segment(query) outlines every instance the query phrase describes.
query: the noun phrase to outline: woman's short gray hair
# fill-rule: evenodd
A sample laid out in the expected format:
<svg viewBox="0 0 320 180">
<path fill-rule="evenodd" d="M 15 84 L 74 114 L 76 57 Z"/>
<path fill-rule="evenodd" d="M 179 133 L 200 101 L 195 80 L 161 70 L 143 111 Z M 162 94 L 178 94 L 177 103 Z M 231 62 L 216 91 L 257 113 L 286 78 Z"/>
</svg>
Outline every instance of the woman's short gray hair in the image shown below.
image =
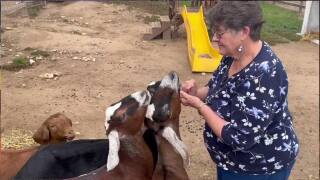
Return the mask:
<svg viewBox="0 0 320 180">
<path fill-rule="evenodd" d="M 209 26 L 209 29 L 213 29 L 215 32 L 220 25 L 226 28 L 238 31 L 242 29 L 243 27 L 248 26 L 250 27 L 250 36 L 252 40 L 256 41 L 260 39 L 260 34 L 263 22 L 262 10 L 260 6 L 259 2 L 253 1 L 220 1 L 208 12 L 207 17 L 207 22 Z"/>
</svg>

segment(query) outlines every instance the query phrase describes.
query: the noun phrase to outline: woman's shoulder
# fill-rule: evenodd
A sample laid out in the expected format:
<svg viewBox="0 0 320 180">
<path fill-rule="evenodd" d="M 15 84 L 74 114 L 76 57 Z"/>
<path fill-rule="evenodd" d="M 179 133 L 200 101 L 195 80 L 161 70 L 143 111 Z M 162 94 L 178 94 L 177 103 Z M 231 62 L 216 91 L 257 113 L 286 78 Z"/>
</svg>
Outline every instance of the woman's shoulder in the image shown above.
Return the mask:
<svg viewBox="0 0 320 180">
<path fill-rule="evenodd" d="M 253 65 L 252 72 L 253 73 L 257 75 L 264 74 L 270 74 L 270 75 L 280 71 L 285 71 L 281 61 L 274 52 L 271 48 L 269 44 L 265 42 L 263 42 L 263 45 L 261 51 L 257 57 L 256 58 Z"/>
<path fill-rule="evenodd" d="M 261 56 L 263 56 L 267 58 L 273 58 L 277 57 L 275 53 L 271 47 L 267 42 L 263 41 L 262 40 L 262 45 L 261 52 L 258 54 Z"/>
</svg>

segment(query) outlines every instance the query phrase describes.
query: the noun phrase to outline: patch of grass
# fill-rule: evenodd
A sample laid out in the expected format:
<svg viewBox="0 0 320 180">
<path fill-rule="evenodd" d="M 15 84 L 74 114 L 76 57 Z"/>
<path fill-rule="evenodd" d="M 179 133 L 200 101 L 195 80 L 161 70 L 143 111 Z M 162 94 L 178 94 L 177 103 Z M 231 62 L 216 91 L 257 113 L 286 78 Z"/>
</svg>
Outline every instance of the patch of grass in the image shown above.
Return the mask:
<svg viewBox="0 0 320 180">
<path fill-rule="evenodd" d="M 36 56 L 40 56 L 47 57 L 51 55 L 47 52 L 42 50 L 36 50 L 32 52 L 31 51 L 31 55 Z"/>
<path fill-rule="evenodd" d="M 271 4 L 264 2 L 261 3 L 262 6 L 265 22 L 262 29 L 262 39 L 274 45 L 274 44 L 301 40 L 299 39 L 302 38 L 295 33 L 301 32 L 300 31 L 302 24 L 302 19 L 303 18 L 299 17 L 298 12 L 293 11 Z"/>
<path fill-rule="evenodd" d="M 160 16 L 154 15 L 150 16 L 148 16 L 144 17 L 144 22 L 145 24 L 149 24 L 151 22 L 155 22 L 160 21 Z"/>
<path fill-rule="evenodd" d="M 184 0 L 181 2 L 182 6 L 185 5 L 188 7 L 192 7 L 191 1 Z M 200 5 L 200 2 L 199 3 Z"/>
<path fill-rule="evenodd" d="M 28 15 L 33 18 L 37 17 L 39 14 L 41 7 L 37 6 L 33 7 L 28 7 L 27 10 Z"/>
<path fill-rule="evenodd" d="M 27 47 L 23 50 L 26 51 L 32 51 L 36 49 L 29 47 Z"/>
<path fill-rule="evenodd" d="M 17 71 L 22 69 L 27 68 L 31 66 L 27 58 L 25 57 L 17 57 L 13 59 L 12 63 L 8 64 L 7 64 L 0 66 L 1 69 L 3 69 L 11 71 Z"/>
<path fill-rule="evenodd" d="M 268 32 L 262 31 L 261 35 L 263 40 L 267 42 L 269 43 L 267 44 L 274 45 L 280 43 L 286 43 L 290 42 L 289 40 L 279 35 Z"/>
<path fill-rule="evenodd" d="M 135 9 L 148 13 L 159 15 L 168 15 L 168 9 L 169 7 L 167 2 L 163 1 L 133 1 L 117 0 L 113 0 L 111 1 L 106 2 L 108 3 L 119 4 L 123 4 L 128 6 L 128 10 L 130 11 L 134 9 Z"/>
</svg>

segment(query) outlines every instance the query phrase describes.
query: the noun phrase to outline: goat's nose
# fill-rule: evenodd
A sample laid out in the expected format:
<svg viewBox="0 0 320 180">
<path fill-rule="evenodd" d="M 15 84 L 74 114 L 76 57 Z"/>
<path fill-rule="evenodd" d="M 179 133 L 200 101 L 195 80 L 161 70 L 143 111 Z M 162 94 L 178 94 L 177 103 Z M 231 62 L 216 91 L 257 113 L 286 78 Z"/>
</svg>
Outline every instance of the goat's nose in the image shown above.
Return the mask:
<svg viewBox="0 0 320 180">
<path fill-rule="evenodd" d="M 178 77 L 177 73 L 173 71 L 170 72 L 170 73 L 165 76 L 162 80 L 160 84 L 160 87 L 167 87 L 174 90 L 178 91 L 179 78 Z"/>
<path fill-rule="evenodd" d="M 176 90 L 177 92 L 179 90 L 180 86 L 178 74 L 174 71 L 173 71 L 171 72 L 170 73 L 170 77 L 172 81 L 171 84 L 172 82 L 172 89 Z"/>
<path fill-rule="evenodd" d="M 176 79 L 177 75 L 178 74 L 174 71 L 171 71 L 169 74 L 170 79 L 172 80 Z"/>
<path fill-rule="evenodd" d="M 73 137 L 74 139 L 75 135 L 75 134 L 73 130 L 69 130 L 67 133 L 68 138 L 69 137 Z"/>
</svg>

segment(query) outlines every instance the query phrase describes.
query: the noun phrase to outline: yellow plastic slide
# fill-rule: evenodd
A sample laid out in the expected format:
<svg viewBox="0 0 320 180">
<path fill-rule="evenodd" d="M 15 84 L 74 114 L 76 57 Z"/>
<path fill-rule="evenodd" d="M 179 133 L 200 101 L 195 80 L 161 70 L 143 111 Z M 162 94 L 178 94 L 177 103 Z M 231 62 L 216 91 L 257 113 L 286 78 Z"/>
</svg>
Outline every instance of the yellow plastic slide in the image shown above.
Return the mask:
<svg viewBox="0 0 320 180">
<path fill-rule="evenodd" d="M 208 34 L 207 28 L 204 19 L 203 10 L 201 6 L 199 12 L 188 12 L 185 5 L 182 11 L 182 15 L 186 29 L 187 34 L 188 52 L 189 61 L 191 66 L 192 72 L 212 72 L 216 70 L 222 58 L 222 57 L 217 50 L 213 48 L 210 40 Z"/>
</svg>

